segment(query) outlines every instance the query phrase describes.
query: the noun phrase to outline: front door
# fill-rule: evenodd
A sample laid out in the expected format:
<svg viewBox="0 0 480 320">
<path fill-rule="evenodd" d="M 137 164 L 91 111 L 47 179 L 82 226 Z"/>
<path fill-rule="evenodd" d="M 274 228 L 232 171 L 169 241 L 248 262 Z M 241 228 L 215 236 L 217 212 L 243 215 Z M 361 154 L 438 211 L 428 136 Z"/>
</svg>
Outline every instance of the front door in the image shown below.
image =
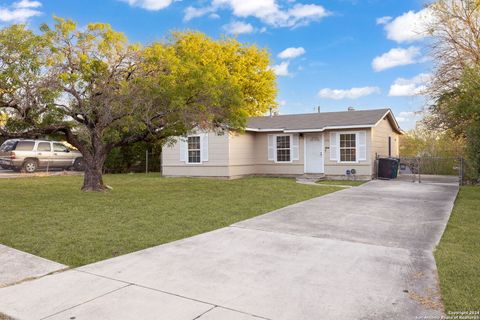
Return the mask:
<svg viewBox="0 0 480 320">
<path fill-rule="evenodd" d="M 323 137 L 321 133 L 317 134 L 304 134 L 305 140 L 305 173 L 324 173 L 323 143 Z"/>
</svg>

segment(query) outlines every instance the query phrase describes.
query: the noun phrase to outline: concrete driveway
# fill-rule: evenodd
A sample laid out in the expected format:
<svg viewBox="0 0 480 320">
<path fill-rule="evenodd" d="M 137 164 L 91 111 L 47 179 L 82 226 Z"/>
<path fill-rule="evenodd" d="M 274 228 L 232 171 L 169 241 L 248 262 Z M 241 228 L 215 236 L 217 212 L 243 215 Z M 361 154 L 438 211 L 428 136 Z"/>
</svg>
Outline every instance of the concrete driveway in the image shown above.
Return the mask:
<svg viewBox="0 0 480 320">
<path fill-rule="evenodd" d="M 442 311 L 436 278 L 436 268 L 432 252 L 445 227 L 458 190 L 457 183 L 436 183 L 415 184 L 403 181 L 374 181 L 362 186 L 345 190 L 300 203 L 215 231 L 89 265 L 6 288 L 0 289 L 0 311 L 20 319 L 183 319 L 187 320 L 320 319 L 410 319 L 440 316 Z"/>
</svg>

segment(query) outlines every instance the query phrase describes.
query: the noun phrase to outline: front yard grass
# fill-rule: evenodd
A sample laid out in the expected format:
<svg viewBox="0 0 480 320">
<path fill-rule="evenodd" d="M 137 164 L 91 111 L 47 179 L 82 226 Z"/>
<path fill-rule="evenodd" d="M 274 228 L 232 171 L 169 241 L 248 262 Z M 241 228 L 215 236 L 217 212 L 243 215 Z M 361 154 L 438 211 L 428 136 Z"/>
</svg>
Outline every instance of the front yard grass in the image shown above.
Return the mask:
<svg viewBox="0 0 480 320">
<path fill-rule="evenodd" d="M 441 289 L 447 315 L 449 311 L 480 311 L 480 192 L 480 187 L 468 186 L 461 187 L 461 188 L 445 232 L 437 249 L 435 254 L 439 275 Z"/>
<path fill-rule="evenodd" d="M 298 202 L 339 190 L 336 186 L 322 188 L 298 184 L 292 179 L 268 178 L 248 178 L 228 181 L 222 180 L 175 178 L 162 178 L 155 174 L 105 175 L 105 182 L 114 189 L 107 193 L 83 193 L 79 190 L 83 177 L 76 176 L 11 179 L 0 179 L 0 243 L 55 261 L 74 267 L 124 254 L 206 232 Z"/>
</svg>

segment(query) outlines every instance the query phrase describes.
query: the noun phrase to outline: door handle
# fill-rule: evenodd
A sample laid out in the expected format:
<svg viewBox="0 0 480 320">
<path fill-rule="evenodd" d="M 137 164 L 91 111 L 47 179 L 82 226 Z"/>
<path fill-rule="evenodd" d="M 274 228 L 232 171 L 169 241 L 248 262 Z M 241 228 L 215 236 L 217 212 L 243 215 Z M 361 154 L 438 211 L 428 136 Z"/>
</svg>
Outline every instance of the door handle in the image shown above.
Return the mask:
<svg viewBox="0 0 480 320">
<path fill-rule="evenodd" d="M 59 155 L 56 153 L 54 153 L 54 155 Z"/>
<path fill-rule="evenodd" d="M 38 155 L 42 155 L 42 153 L 37 153 Z"/>
</svg>

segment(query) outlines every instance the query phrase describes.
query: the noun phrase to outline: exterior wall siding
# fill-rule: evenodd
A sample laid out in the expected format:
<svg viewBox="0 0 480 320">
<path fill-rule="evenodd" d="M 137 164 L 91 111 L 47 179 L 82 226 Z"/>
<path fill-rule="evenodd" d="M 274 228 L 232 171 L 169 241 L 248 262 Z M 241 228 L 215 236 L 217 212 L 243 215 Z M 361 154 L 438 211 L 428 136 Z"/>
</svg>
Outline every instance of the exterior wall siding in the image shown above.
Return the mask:
<svg viewBox="0 0 480 320">
<path fill-rule="evenodd" d="M 324 136 L 325 150 L 324 154 L 325 162 L 325 174 L 332 177 L 339 178 L 346 177 L 346 170 L 356 169 L 356 176 L 366 179 L 371 178 L 373 171 L 372 161 L 371 157 L 372 139 L 372 131 L 369 127 L 364 129 L 340 130 L 328 130 L 324 132 Z M 330 133 L 333 132 L 358 132 L 361 131 L 366 131 L 366 160 L 359 161 L 356 163 L 341 163 L 336 160 L 330 160 Z"/>
<path fill-rule="evenodd" d="M 296 160 L 289 163 L 278 163 L 274 161 L 268 159 L 268 133 L 256 133 L 255 154 L 255 174 L 260 175 L 300 175 L 304 173 L 304 142 L 303 137 L 299 137 L 299 160 Z"/>
<path fill-rule="evenodd" d="M 305 145 L 303 136 L 299 136 L 299 159 L 288 163 L 278 163 L 268 159 L 268 133 L 258 132 L 246 132 L 242 133 L 236 132 L 225 132 L 224 134 L 208 133 L 208 160 L 200 164 L 190 164 L 180 161 L 180 150 L 179 143 L 164 148 L 162 156 L 164 176 L 187 176 L 232 178 L 250 175 L 296 176 L 304 174 L 304 167 Z M 398 156 L 400 135 L 395 132 L 388 119 L 380 121 L 376 128 L 366 128 L 346 130 L 328 130 L 323 133 L 324 149 L 324 172 L 327 177 L 341 179 L 346 178 L 346 170 L 355 169 L 357 179 L 370 179 L 373 175 L 375 155 L 388 155 L 388 137 L 392 138 L 392 156 Z M 366 134 L 366 160 L 353 163 L 341 163 L 335 160 L 330 160 L 330 132 L 358 132 L 363 130 Z"/>
<path fill-rule="evenodd" d="M 189 164 L 183 161 L 180 161 L 180 144 L 177 142 L 170 146 L 164 147 L 162 153 L 162 159 L 163 175 L 168 176 L 188 176 L 211 177 L 229 177 L 229 138 L 228 133 L 219 134 L 212 132 L 208 132 L 208 161 L 203 162 L 200 164 Z"/>
<path fill-rule="evenodd" d="M 237 177 L 255 174 L 255 165 L 256 161 L 255 146 L 257 138 L 255 133 L 249 132 L 240 133 L 238 132 L 229 132 L 229 177 Z"/>
<path fill-rule="evenodd" d="M 392 157 L 399 157 L 399 143 L 400 135 L 395 132 L 389 120 L 386 118 L 382 120 L 377 126 L 372 129 L 372 143 L 371 156 L 374 161 L 377 155 L 384 156 L 388 156 L 388 138 L 391 137 L 392 145 Z"/>
</svg>

